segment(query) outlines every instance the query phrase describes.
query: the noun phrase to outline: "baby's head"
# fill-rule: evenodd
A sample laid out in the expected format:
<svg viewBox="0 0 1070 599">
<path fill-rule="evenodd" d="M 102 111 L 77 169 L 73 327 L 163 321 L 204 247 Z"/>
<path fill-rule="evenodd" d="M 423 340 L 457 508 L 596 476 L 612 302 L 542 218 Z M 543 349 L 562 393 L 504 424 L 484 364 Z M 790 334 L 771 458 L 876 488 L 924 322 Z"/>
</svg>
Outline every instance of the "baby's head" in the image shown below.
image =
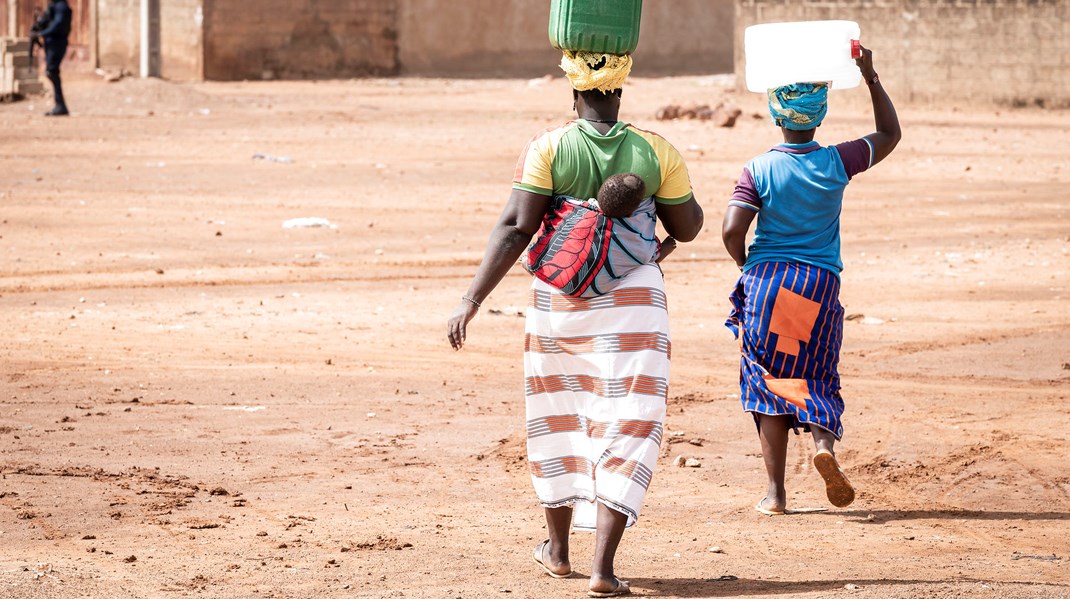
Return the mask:
<svg viewBox="0 0 1070 599">
<path fill-rule="evenodd" d="M 646 196 L 645 184 L 641 177 L 633 173 L 622 173 L 608 177 L 599 190 L 597 196 L 599 207 L 606 216 L 624 218 L 631 216 Z"/>
</svg>

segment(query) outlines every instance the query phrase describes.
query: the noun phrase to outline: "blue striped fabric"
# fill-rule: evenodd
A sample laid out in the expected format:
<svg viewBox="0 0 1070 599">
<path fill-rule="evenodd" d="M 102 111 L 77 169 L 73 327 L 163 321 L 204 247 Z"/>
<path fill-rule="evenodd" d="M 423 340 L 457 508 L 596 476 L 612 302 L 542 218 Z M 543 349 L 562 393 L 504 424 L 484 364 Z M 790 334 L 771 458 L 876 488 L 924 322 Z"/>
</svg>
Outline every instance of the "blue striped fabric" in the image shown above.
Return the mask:
<svg viewBox="0 0 1070 599">
<path fill-rule="evenodd" d="M 831 432 L 839 439 L 843 433 L 841 418 L 844 406 L 840 393 L 840 381 L 837 367 L 842 340 L 843 309 L 838 300 L 839 280 L 831 271 L 811 265 L 782 262 L 765 262 L 754 265 L 743 274 L 730 298 L 734 309 L 725 324 L 740 340 L 742 356 L 740 386 L 743 409 L 754 414 L 757 424 L 757 414 L 792 416 L 793 428 L 817 426 Z"/>
</svg>

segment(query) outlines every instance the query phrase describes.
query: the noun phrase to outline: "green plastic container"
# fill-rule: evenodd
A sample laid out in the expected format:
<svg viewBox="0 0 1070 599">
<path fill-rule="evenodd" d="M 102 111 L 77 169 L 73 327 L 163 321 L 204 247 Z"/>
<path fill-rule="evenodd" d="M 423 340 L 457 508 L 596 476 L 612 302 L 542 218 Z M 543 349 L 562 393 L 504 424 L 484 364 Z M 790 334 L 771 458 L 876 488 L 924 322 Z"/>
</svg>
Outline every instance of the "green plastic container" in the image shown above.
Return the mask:
<svg viewBox="0 0 1070 599">
<path fill-rule="evenodd" d="M 550 13 L 549 36 L 552 46 L 561 50 L 584 51 L 622 55 L 632 53 L 638 46 L 642 0 L 552 0 Z"/>
</svg>

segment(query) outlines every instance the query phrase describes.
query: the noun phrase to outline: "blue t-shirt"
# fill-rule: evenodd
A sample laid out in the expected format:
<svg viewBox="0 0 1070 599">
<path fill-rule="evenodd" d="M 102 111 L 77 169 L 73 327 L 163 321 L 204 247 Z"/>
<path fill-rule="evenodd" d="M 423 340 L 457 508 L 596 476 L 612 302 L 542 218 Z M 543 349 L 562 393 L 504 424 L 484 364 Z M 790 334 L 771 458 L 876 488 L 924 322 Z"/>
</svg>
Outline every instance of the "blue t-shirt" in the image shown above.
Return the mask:
<svg viewBox="0 0 1070 599">
<path fill-rule="evenodd" d="M 840 249 L 839 219 L 844 189 L 853 176 L 871 167 L 873 151 L 869 141 L 863 138 L 826 148 L 813 141 L 803 144 L 781 144 L 747 163 L 729 205 L 757 211 L 758 215 L 753 242 L 749 248 L 744 271 L 762 262 L 790 262 L 808 264 L 830 270 L 838 276 L 843 268 Z"/>
</svg>

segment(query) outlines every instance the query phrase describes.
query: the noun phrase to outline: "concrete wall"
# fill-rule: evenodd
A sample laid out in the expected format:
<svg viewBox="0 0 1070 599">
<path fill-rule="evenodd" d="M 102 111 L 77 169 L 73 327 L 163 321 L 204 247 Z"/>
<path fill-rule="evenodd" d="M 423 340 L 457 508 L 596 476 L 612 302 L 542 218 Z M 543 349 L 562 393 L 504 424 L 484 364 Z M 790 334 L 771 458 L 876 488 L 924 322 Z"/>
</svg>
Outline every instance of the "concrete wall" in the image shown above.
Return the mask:
<svg viewBox="0 0 1070 599">
<path fill-rule="evenodd" d="M 203 53 L 202 27 L 203 15 L 202 0 L 160 0 L 160 76 L 174 80 L 199 80 L 203 78 Z M 140 75 L 140 0 L 97 0 L 97 30 L 98 66 L 110 70 L 124 70 L 136 75 Z"/>
<path fill-rule="evenodd" d="M 174 80 L 199 80 L 204 78 L 203 10 L 203 0 L 161 0 L 160 11 L 160 73 L 162 77 Z"/>
<path fill-rule="evenodd" d="M 208 79 L 268 79 L 341 78 L 369 75 L 392 75 L 398 73 L 397 0 L 204 0 L 204 76 Z"/>
<path fill-rule="evenodd" d="M 965 101 L 979 100 L 1016 105 L 1070 106 L 1070 0 L 736 0 L 736 72 L 742 79 L 744 62 L 742 44 L 744 27 L 755 23 L 806 20 L 843 19 L 860 22 L 862 43 L 873 50 L 875 67 L 893 98 L 927 101 L 946 99 Z"/>
<path fill-rule="evenodd" d="M 139 67 L 139 38 L 140 34 L 139 23 L 140 8 L 139 0 L 97 0 L 97 32 L 98 66 L 113 70 L 126 70 L 136 74 Z"/>
<path fill-rule="evenodd" d="M 399 0 L 399 63 L 403 74 L 438 76 L 497 76 L 530 77 L 548 73 L 559 74 L 560 53 L 549 46 L 548 31 L 550 0 Z M 634 73 L 638 75 L 699 74 L 732 72 L 734 0 L 648 0 L 644 3 L 639 45 L 635 55 Z"/>
</svg>

